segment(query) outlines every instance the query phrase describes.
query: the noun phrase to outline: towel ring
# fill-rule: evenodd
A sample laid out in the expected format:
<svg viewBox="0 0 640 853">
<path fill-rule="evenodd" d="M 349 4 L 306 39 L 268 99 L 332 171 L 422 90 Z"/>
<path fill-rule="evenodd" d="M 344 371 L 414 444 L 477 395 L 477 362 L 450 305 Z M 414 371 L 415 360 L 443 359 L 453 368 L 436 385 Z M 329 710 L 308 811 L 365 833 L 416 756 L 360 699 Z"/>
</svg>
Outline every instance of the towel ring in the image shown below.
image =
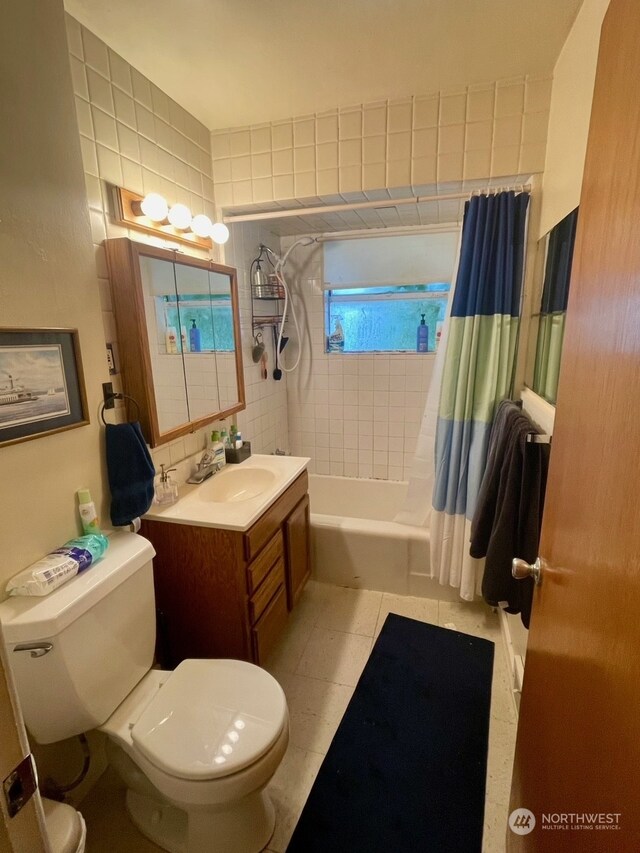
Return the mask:
<svg viewBox="0 0 640 853">
<path fill-rule="evenodd" d="M 123 399 L 130 400 L 136 408 L 136 417 L 139 421 L 140 409 L 138 402 L 132 396 L 122 393 L 113 393 L 105 398 L 104 402 L 101 404 L 100 417 L 104 425 L 107 426 L 107 423 L 104 417 L 105 406 L 109 401 Z"/>
</svg>

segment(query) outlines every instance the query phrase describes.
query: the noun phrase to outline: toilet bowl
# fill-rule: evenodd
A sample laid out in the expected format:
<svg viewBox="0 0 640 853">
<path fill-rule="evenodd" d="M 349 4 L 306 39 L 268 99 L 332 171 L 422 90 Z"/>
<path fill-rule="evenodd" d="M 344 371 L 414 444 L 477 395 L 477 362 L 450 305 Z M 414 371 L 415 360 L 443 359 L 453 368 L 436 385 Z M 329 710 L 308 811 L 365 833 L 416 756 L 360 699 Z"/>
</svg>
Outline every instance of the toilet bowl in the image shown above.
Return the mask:
<svg viewBox="0 0 640 853">
<path fill-rule="evenodd" d="M 251 664 L 235 660 L 186 660 L 172 672 L 151 670 L 100 729 L 109 737 L 108 758 L 128 786 L 127 807 L 131 818 L 143 834 L 172 853 L 204 851 L 227 853 L 249 853 L 263 849 L 274 831 L 275 811 L 263 791 L 283 758 L 288 742 L 288 715 L 285 697 L 280 685 L 267 672 Z"/>
<path fill-rule="evenodd" d="M 14 597 L 0 604 L 0 624 L 27 728 L 38 743 L 52 743 L 97 727 L 108 736 L 108 757 L 127 785 L 127 809 L 134 824 L 157 845 L 171 853 L 257 853 L 267 845 L 275 826 L 275 813 L 265 789 L 285 754 L 288 741 L 288 712 L 283 689 L 269 673 L 250 663 L 233 660 L 184 660 L 172 673 L 152 668 L 155 643 L 155 609 L 152 568 L 153 547 L 139 535 L 120 532 L 111 536 L 108 552 L 98 564 L 42 598 Z"/>
</svg>

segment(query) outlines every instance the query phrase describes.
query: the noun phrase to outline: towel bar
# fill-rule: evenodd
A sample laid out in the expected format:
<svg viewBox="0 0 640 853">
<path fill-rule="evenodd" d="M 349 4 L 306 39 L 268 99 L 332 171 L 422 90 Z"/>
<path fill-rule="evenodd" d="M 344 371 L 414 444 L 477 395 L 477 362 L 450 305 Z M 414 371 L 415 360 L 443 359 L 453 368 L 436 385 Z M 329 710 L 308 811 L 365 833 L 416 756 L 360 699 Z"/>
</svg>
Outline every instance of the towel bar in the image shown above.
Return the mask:
<svg viewBox="0 0 640 853">
<path fill-rule="evenodd" d="M 533 433 L 529 433 L 526 439 L 527 443 L 544 444 L 552 444 L 552 435 Z"/>
</svg>

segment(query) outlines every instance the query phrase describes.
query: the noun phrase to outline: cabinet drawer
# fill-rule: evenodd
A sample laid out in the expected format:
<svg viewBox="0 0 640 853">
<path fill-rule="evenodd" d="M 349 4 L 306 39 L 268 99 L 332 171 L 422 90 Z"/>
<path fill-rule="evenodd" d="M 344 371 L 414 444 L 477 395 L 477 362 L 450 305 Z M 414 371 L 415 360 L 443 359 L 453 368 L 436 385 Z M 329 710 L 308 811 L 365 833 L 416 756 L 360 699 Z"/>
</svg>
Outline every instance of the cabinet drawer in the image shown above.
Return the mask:
<svg viewBox="0 0 640 853">
<path fill-rule="evenodd" d="M 282 557 L 284 552 L 283 537 L 282 531 L 279 529 L 269 542 L 254 561 L 247 568 L 247 586 L 249 595 L 253 595 L 278 559 Z"/>
<path fill-rule="evenodd" d="M 272 600 L 256 625 L 252 630 L 252 638 L 254 654 L 254 661 L 259 664 L 263 664 L 271 650 L 280 636 L 288 618 L 287 602 L 284 584 Z"/>
<path fill-rule="evenodd" d="M 250 620 L 253 625 L 257 622 L 278 589 L 285 582 L 284 565 L 284 561 L 281 556 L 273 567 L 257 591 L 249 601 L 249 610 Z"/>
</svg>

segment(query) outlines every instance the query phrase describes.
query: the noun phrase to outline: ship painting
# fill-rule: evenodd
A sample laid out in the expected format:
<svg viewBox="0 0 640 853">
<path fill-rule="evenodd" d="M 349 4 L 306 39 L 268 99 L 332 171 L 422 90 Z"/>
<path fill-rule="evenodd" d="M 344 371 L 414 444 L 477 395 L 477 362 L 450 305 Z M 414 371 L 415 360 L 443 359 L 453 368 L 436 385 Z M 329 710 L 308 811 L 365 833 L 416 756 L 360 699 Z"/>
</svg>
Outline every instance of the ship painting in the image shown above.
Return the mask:
<svg viewBox="0 0 640 853">
<path fill-rule="evenodd" d="M 24 385 L 17 384 L 12 374 L 6 371 L 2 371 L 8 376 L 9 380 L 8 386 L 0 387 L 0 406 L 16 403 L 28 402 L 37 399 L 37 395 L 23 386 Z"/>
<path fill-rule="evenodd" d="M 14 346 L 0 347 L 0 429 L 66 416 L 70 411 L 61 346 L 53 343 L 32 346 Z"/>
</svg>

